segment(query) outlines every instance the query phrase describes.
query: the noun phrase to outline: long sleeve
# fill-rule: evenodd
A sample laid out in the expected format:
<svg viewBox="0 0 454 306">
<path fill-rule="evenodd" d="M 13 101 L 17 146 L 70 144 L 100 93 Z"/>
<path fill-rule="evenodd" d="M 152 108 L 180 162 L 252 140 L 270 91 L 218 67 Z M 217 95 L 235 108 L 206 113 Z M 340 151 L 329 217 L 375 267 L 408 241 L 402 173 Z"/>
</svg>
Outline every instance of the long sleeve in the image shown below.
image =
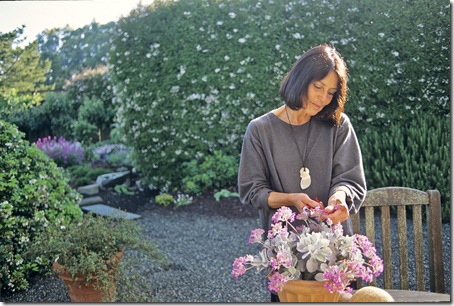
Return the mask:
<svg viewBox="0 0 454 306">
<path fill-rule="evenodd" d="M 239 168 L 238 180 L 240 199 L 243 203 L 251 204 L 259 210 L 266 209 L 268 208 L 268 196 L 271 191 L 269 183 L 269 171 L 267 167 L 266 158 L 255 123 L 256 122 L 251 122 L 248 127 L 244 137 L 241 154 Z"/>
<path fill-rule="evenodd" d="M 351 210 L 355 213 L 358 211 L 366 195 L 366 184 L 363 167 L 361 151 L 353 126 L 352 126 L 348 117 L 344 115 L 342 118 L 341 125 L 337 129 L 335 139 L 332 172 L 332 181 L 330 191 L 330 195 L 340 190 L 344 191 L 347 195 L 347 204 Z"/>
</svg>

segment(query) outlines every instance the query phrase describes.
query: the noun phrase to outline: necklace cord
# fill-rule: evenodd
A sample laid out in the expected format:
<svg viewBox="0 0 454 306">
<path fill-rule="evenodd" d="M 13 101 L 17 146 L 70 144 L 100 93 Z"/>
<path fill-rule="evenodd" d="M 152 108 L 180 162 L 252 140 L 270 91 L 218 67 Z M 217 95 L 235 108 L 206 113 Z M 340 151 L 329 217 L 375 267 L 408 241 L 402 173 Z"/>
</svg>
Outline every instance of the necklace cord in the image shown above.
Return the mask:
<svg viewBox="0 0 454 306">
<path fill-rule="evenodd" d="M 305 170 L 305 162 L 308 155 L 308 147 L 309 139 L 311 131 L 311 124 L 312 118 L 309 119 L 309 130 L 307 140 L 306 142 L 305 155 L 303 160 L 302 155 L 299 149 L 295 134 L 295 132 L 292 124 L 291 123 L 287 108 L 287 105 L 284 106 L 285 109 L 288 121 L 289 124 L 292 131 L 293 140 L 294 140 L 297 150 L 302 161 L 302 166 Z"/>
</svg>

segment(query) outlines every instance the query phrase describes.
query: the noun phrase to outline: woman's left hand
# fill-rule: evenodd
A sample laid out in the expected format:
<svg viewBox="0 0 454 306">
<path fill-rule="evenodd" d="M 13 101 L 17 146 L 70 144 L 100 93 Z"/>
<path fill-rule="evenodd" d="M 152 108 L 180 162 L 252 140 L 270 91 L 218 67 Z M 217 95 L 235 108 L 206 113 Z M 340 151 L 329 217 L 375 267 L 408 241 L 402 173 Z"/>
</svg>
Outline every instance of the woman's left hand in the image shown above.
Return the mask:
<svg viewBox="0 0 454 306">
<path fill-rule="evenodd" d="M 329 199 L 328 204 L 325 208 L 325 210 L 328 214 L 324 216 L 324 219 L 330 218 L 334 225 L 340 222 L 343 222 L 348 219 L 349 215 L 349 211 L 348 207 L 346 203 L 346 196 L 345 192 L 339 191 L 332 195 Z"/>
</svg>

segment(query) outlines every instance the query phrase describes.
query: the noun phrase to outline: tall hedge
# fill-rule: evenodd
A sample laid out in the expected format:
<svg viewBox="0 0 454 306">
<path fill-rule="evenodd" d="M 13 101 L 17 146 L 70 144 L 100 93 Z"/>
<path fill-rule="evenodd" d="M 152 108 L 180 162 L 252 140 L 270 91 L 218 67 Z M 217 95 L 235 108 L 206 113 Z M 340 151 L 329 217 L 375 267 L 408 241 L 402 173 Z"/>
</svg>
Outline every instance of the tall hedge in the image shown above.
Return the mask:
<svg viewBox="0 0 454 306">
<path fill-rule="evenodd" d="M 450 119 L 447 115 L 440 117 L 425 113 L 418 113 L 413 119 L 406 122 L 394 122 L 388 127 L 382 130 L 376 130 L 363 133 L 359 140 L 361 144 L 363 154 L 365 173 L 367 179 L 368 189 L 372 189 L 387 186 L 401 186 L 425 190 L 438 189 L 441 194 L 443 221 L 449 221 L 451 209 L 450 205 L 451 195 L 450 128 Z"/>
<path fill-rule="evenodd" d="M 117 123 L 124 133 L 125 141 L 134 147 L 134 162 L 146 181 L 158 187 L 171 185 L 180 187 L 184 161 L 199 159 L 218 150 L 227 155 L 238 156 L 247 123 L 252 119 L 282 104 L 278 92 L 279 82 L 299 55 L 313 46 L 323 43 L 331 43 L 343 54 L 350 69 L 349 87 L 350 95 L 346 109 L 359 133 L 387 126 L 392 122 L 410 119 L 417 110 L 440 115 L 449 114 L 450 9 L 448 4 L 440 0 L 399 1 L 331 0 L 262 1 L 250 0 L 200 0 L 158 1 L 147 7 L 140 7 L 119 22 L 112 45 L 110 59 L 118 108 Z"/>
<path fill-rule="evenodd" d="M 54 162 L 47 157 L 36 146 L 32 146 L 24 139 L 24 134 L 18 131 L 15 126 L 0 120 L 0 291 L 14 291 L 28 287 L 27 277 L 33 272 L 39 270 L 39 263 L 28 260 L 23 255 L 40 232 L 51 223 L 63 226 L 69 222 L 82 216 L 82 212 L 77 204 L 81 196 L 67 184 L 67 180 Z"/>
</svg>

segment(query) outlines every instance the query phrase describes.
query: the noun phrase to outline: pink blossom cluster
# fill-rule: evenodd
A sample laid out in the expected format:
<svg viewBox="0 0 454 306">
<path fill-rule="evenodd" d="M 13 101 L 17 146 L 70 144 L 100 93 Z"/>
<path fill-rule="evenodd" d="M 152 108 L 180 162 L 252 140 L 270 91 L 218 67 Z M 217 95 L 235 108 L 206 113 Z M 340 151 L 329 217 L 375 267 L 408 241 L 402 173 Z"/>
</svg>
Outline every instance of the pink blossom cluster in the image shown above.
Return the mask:
<svg viewBox="0 0 454 306">
<path fill-rule="evenodd" d="M 331 292 L 351 292 L 350 283 L 359 278 L 366 282 L 370 282 L 383 272 L 383 262 L 376 253 L 376 249 L 366 236 L 361 235 L 343 236 L 342 224 L 333 224 L 331 220 L 326 218 L 326 211 L 319 207 L 312 209 L 305 208 L 297 215 L 288 207 L 282 206 L 272 217 L 273 222 L 265 240 L 261 240 L 265 230 L 259 228 L 252 231 L 248 243 L 258 243 L 262 245 L 262 249 L 258 255 L 248 255 L 234 259 L 232 274 L 237 278 L 255 267 L 258 271 L 267 270 L 267 276 L 269 281 L 268 290 L 278 292 L 288 280 L 299 279 L 312 279 L 325 282 L 325 287 Z M 296 220 L 303 220 L 304 225 L 295 227 L 292 223 Z"/>
</svg>

